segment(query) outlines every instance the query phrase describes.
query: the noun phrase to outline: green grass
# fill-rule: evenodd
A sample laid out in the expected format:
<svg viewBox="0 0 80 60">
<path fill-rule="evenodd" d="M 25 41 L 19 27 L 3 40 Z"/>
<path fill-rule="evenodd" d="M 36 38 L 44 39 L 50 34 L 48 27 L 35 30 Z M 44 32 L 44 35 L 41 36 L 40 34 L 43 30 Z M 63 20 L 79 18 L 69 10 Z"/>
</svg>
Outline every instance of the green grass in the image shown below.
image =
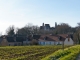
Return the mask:
<svg viewBox="0 0 80 60">
<path fill-rule="evenodd" d="M 4 47 L 0 47 L 0 60 L 4 59 L 5 60 L 40 60 L 45 57 L 60 49 L 63 47 L 61 46 L 55 46 L 51 45 L 53 46 L 10 46 Z"/>
<path fill-rule="evenodd" d="M 68 47 L 70 48 L 65 48 L 64 51 L 60 49 L 61 50 L 56 51 L 50 55 L 42 59 L 43 60 L 75 60 L 78 55 L 80 52 L 80 45 L 75 45 L 77 46 Z"/>
</svg>

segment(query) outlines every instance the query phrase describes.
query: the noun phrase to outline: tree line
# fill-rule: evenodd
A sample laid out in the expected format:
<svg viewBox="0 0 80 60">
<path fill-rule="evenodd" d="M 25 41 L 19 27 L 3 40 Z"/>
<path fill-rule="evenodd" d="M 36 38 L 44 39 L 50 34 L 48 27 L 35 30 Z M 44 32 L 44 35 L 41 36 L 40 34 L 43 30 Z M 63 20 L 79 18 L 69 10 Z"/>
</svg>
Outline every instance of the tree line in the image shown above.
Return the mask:
<svg viewBox="0 0 80 60">
<path fill-rule="evenodd" d="M 60 23 L 62 24 L 58 24 L 55 28 L 55 29 L 47 31 L 41 30 L 40 27 L 35 25 L 29 24 L 21 28 L 16 28 L 13 26 L 8 27 L 6 31 L 6 34 L 9 35 L 14 35 L 15 34 L 20 35 L 24 35 L 28 36 L 34 34 L 32 35 L 36 35 L 49 34 L 73 34 L 73 39 L 75 42 L 75 44 L 80 44 L 80 23 L 77 23 L 79 24 L 75 27 L 71 27 L 69 24 L 65 23 Z"/>
</svg>

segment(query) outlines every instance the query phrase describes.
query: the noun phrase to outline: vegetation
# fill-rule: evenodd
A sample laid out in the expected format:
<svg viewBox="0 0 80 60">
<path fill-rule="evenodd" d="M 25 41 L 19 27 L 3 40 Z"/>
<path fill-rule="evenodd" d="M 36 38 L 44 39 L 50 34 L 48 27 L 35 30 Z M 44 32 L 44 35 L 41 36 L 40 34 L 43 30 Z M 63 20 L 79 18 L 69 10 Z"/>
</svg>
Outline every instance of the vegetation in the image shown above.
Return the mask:
<svg viewBox="0 0 80 60">
<path fill-rule="evenodd" d="M 10 35 L 14 35 L 15 34 L 14 30 L 15 30 L 14 26 L 10 26 L 6 31 L 7 34 Z"/>
<path fill-rule="evenodd" d="M 49 55 L 55 51 L 62 48 L 61 46 L 13 46 L 7 47 L 9 46 L 5 47 L 0 47 L 0 60 L 4 59 L 5 60 L 40 60 L 45 57 Z"/>
<path fill-rule="evenodd" d="M 77 46 L 74 46 L 67 48 L 63 50 L 59 50 L 48 56 L 42 59 L 43 60 L 76 60 L 76 58 L 80 52 L 80 45 L 75 45 Z"/>
<path fill-rule="evenodd" d="M 21 28 L 16 28 L 13 26 L 11 26 L 7 29 L 6 34 L 11 36 L 12 35 L 21 35 L 29 37 L 27 36 L 31 35 L 36 35 L 49 34 L 72 34 L 73 35 L 73 39 L 75 43 L 76 44 L 80 44 L 80 23 L 78 23 L 78 26 L 74 27 L 72 27 L 66 23 L 62 23 L 57 25 L 57 23 L 55 23 L 55 25 L 54 29 L 47 31 L 42 30 L 44 29 L 41 30 L 39 26 L 34 25 L 30 24 L 28 24 L 25 26 Z"/>
</svg>

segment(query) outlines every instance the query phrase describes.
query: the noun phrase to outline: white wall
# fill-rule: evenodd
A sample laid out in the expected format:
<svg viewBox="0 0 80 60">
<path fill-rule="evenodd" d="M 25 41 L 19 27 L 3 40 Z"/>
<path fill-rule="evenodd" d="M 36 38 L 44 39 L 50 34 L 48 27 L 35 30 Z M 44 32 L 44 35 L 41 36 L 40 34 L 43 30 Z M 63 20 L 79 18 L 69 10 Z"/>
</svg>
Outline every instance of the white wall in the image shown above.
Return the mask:
<svg viewBox="0 0 80 60">
<path fill-rule="evenodd" d="M 8 42 L 9 47 L 10 46 L 14 46 L 16 43 L 17 46 L 21 46 L 23 44 L 20 42 Z"/>
<path fill-rule="evenodd" d="M 39 43 L 38 41 L 39 45 L 54 45 L 54 41 L 39 41 Z"/>
<path fill-rule="evenodd" d="M 8 45 L 10 46 L 14 46 L 16 44 L 13 42 L 9 42 Z"/>
<path fill-rule="evenodd" d="M 55 45 L 62 44 L 62 41 L 57 41 L 56 40 Z"/>
<path fill-rule="evenodd" d="M 28 39 L 25 40 L 27 41 L 23 41 L 23 45 L 31 44 L 29 43 L 32 41 L 28 41 Z"/>
<path fill-rule="evenodd" d="M 64 40 L 64 45 L 73 45 L 74 43 L 72 39 L 70 37 L 68 42 L 68 38 L 66 38 L 65 42 Z"/>
<path fill-rule="evenodd" d="M 38 41 L 39 45 L 55 45 L 62 44 L 62 42 L 58 41 Z"/>
</svg>

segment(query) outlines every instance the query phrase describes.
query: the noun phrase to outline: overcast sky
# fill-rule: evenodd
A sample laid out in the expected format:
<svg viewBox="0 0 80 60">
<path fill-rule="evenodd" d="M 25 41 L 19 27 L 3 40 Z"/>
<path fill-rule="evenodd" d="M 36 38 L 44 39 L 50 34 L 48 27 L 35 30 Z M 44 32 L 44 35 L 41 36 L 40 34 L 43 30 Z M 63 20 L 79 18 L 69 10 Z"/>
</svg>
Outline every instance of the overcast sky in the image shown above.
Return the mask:
<svg viewBox="0 0 80 60">
<path fill-rule="evenodd" d="M 51 24 L 49 25 L 54 26 L 55 22 L 59 23 L 57 24 L 64 22 L 62 23 L 67 23 L 73 27 L 74 27 L 76 26 L 79 21 L 80 23 L 80 0 L 0 0 L 0 33 L 1 31 L 3 35 L 4 34 L 6 30 L 10 25 L 15 25 L 13 26 L 18 27 L 20 28 L 24 26 L 28 23 L 33 23 L 33 25 L 38 25 L 38 26 L 42 25 L 43 21 L 45 23 Z"/>
</svg>

